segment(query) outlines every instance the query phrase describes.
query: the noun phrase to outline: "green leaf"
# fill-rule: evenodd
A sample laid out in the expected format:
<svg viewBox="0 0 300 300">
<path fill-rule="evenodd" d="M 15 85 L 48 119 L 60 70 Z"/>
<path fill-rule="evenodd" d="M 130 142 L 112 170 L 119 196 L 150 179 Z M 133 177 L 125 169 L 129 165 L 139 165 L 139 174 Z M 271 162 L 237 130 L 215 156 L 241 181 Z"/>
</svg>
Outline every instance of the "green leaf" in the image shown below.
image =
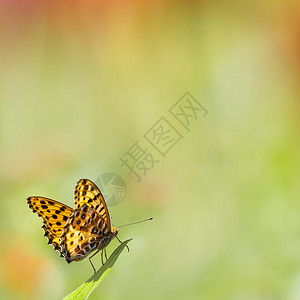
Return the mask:
<svg viewBox="0 0 300 300">
<path fill-rule="evenodd" d="M 129 239 L 124 242 L 117 247 L 106 262 L 95 274 L 79 287 L 74 291 L 63 299 L 64 300 L 78 300 L 87 299 L 88 297 L 91 293 L 100 283 L 104 278 L 112 267 L 116 261 L 121 252 L 122 252 L 127 244 L 131 239 Z"/>
</svg>

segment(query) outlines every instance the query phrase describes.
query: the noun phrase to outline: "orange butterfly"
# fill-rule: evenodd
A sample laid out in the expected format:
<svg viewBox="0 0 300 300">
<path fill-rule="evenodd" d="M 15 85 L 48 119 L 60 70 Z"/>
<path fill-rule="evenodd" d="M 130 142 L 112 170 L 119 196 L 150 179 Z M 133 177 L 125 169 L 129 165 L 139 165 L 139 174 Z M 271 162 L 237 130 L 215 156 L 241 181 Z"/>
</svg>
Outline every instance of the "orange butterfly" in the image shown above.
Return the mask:
<svg viewBox="0 0 300 300">
<path fill-rule="evenodd" d="M 103 265 L 103 251 L 106 257 L 106 248 L 115 236 L 121 243 L 117 236 L 119 230 L 111 225 L 108 209 L 102 194 L 98 187 L 91 181 L 87 179 L 80 179 L 75 188 L 75 209 L 61 203 L 47 198 L 34 196 L 27 199 L 30 208 L 43 219 L 43 229 L 48 240 L 48 244 L 52 245 L 68 263 L 75 261 L 79 261 L 83 259 L 95 250 L 97 250 L 89 259 L 94 271 L 96 271 L 90 259 L 102 249 L 101 256 Z"/>
</svg>

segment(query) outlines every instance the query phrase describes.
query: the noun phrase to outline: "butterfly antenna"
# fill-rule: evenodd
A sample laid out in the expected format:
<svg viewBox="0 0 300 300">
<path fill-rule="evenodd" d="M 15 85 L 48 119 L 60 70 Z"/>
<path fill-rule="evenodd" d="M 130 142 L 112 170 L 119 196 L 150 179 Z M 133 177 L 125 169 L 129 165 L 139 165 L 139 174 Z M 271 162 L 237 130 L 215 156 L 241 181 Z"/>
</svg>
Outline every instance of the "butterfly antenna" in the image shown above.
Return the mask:
<svg viewBox="0 0 300 300">
<path fill-rule="evenodd" d="M 122 227 L 136 224 L 144 222 L 150 220 L 154 219 L 152 217 L 144 220 L 143 220 L 127 224 L 122 225 L 118 227 L 118 229 Z M 115 236 L 120 243 L 122 244 L 123 242 L 116 236 Z M 129 253 L 129 248 L 127 244 L 126 247 Z"/>
<path fill-rule="evenodd" d="M 136 224 L 151 220 L 153 219 L 152 216 L 151 218 L 147 218 L 147 219 L 135 222 L 127 224 L 122 225 L 117 228 L 119 228 L 127 226 Z"/>
</svg>

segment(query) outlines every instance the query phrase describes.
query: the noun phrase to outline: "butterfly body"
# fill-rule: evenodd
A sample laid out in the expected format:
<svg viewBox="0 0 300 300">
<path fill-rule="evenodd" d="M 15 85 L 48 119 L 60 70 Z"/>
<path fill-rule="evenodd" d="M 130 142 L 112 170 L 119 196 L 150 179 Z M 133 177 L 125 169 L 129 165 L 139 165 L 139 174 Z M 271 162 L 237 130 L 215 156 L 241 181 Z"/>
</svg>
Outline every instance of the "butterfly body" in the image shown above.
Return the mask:
<svg viewBox="0 0 300 300">
<path fill-rule="evenodd" d="M 96 185 L 91 181 L 87 179 L 80 179 L 75 188 L 75 209 L 54 200 L 42 197 L 29 197 L 27 200 L 29 207 L 43 219 L 43 229 L 48 240 L 48 244 L 52 245 L 68 263 L 81 260 L 88 256 L 92 251 L 104 249 L 118 233 L 118 229 L 111 226 L 108 210 L 102 194 Z"/>
<path fill-rule="evenodd" d="M 112 226 L 110 229 L 106 221 L 100 214 L 96 212 L 94 207 L 84 204 L 82 207 L 73 211 L 65 225 L 60 240 L 61 250 L 67 262 L 78 261 L 83 259 L 95 250 L 99 250 L 104 249 L 117 234 L 118 230 Z"/>
</svg>

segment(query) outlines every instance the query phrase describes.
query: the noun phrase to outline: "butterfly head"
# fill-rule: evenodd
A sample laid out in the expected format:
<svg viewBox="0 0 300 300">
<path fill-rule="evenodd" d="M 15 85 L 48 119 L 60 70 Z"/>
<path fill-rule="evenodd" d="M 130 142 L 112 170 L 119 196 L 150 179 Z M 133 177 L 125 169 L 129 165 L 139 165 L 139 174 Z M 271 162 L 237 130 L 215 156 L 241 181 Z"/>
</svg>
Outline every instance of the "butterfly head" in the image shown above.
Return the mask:
<svg viewBox="0 0 300 300">
<path fill-rule="evenodd" d="M 117 236 L 118 232 L 119 229 L 115 228 L 116 227 L 111 227 L 111 234 L 112 232 L 113 236 Z"/>
</svg>

